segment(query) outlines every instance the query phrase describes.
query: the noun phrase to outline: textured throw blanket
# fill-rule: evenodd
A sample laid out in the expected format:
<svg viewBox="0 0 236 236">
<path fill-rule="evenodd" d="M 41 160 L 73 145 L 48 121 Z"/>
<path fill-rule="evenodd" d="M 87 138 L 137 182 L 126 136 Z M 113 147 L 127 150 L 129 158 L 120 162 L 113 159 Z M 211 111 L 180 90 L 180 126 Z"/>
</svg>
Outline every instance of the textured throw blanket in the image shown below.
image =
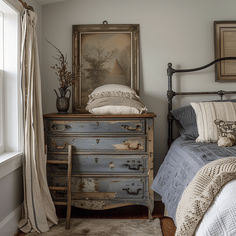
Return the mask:
<svg viewBox="0 0 236 236">
<path fill-rule="evenodd" d="M 236 157 L 229 157 L 214 161 L 206 165 L 199 170 L 194 178 L 187 187 L 183 193 L 177 209 L 176 216 L 176 236 L 194 236 L 196 229 L 198 225 L 201 221 L 204 215 L 213 202 L 216 196 L 224 185 L 233 179 L 236 179 Z"/>
</svg>

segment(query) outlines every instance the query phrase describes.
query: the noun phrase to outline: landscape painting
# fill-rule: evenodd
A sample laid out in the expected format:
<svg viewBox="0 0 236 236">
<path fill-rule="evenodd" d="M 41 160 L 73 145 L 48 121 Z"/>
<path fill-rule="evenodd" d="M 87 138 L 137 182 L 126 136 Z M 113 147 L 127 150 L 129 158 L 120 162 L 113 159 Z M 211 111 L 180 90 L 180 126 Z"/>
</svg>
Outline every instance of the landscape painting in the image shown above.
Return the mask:
<svg viewBox="0 0 236 236">
<path fill-rule="evenodd" d="M 135 89 L 138 90 L 138 83 L 137 76 L 139 75 L 138 70 L 137 43 L 134 43 L 134 33 L 130 30 L 122 31 L 118 30 L 114 32 L 104 31 L 103 27 L 101 27 L 101 32 L 97 31 L 80 32 L 77 39 L 79 44 L 75 49 L 78 53 L 73 53 L 74 61 L 77 66 L 75 66 L 74 72 L 78 72 L 78 74 L 73 92 L 75 93 L 73 111 L 83 110 L 87 103 L 89 94 L 96 88 L 102 85 L 109 84 L 119 84 L 126 85 Z"/>
</svg>

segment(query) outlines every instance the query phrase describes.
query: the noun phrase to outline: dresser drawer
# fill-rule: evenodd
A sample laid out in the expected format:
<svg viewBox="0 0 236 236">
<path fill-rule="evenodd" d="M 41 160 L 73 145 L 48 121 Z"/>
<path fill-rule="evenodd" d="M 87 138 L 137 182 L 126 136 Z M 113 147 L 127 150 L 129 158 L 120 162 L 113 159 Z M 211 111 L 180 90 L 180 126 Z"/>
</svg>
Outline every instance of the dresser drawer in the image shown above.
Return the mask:
<svg viewBox="0 0 236 236">
<path fill-rule="evenodd" d="M 147 156 L 143 155 L 78 155 L 74 154 L 72 158 L 72 174 L 74 175 L 87 173 L 85 174 L 111 174 L 115 173 L 130 174 L 141 174 L 145 172 L 147 168 Z M 52 173 L 60 175 L 61 174 L 65 174 L 67 169 L 67 165 L 48 165 L 48 173 Z M 47 159 L 54 160 L 52 159 L 61 160 L 66 160 L 67 156 L 65 155 L 59 155 L 49 154 Z"/>
<path fill-rule="evenodd" d="M 113 152 L 115 153 L 120 152 L 138 152 L 142 153 L 146 151 L 146 136 L 128 137 L 118 137 L 120 136 L 112 137 L 81 137 L 55 136 L 47 138 L 48 152 L 67 152 L 68 145 L 72 145 L 73 149 L 72 152 L 80 152 L 87 151 L 91 152 L 94 151 Z"/>
<path fill-rule="evenodd" d="M 138 120 L 140 119 L 136 119 L 132 120 L 126 120 L 118 121 L 120 120 L 113 121 L 115 120 L 109 121 L 100 120 L 90 121 L 79 121 L 71 120 L 73 121 L 57 120 L 48 120 L 46 125 L 48 134 L 49 133 L 61 134 L 78 133 L 132 133 L 141 134 L 145 133 L 145 121 L 144 119 Z"/>
<path fill-rule="evenodd" d="M 146 190 L 146 178 L 140 178 L 132 177 L 134 178 L 122 177 L 114 177 L 116 178 L 110 177 L 106 178 L 102 177 L 94 177 L 72 177 L 72 200 L 80 200 L 84 199 L 88 200 L 105 199 L 115 200 L 113 199 L 144 199 Z M 57 177 L 50 176 L 48 179 L 49 185 L 58 186 L 66 186 L 66 178 L 62 176 L 55 176 Z M 60 192 L 58 191 L 53 194 L 54 198 L 61 199 L 65 198 L 66 193 L 62 191 Z"/>
</svg>

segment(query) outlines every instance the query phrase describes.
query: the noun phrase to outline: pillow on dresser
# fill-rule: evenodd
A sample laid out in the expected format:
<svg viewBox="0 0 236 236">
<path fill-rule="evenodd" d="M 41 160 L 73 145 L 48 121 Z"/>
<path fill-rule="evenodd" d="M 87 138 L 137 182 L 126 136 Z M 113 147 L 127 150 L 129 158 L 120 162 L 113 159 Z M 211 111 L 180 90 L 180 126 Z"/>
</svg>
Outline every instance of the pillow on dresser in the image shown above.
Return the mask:
<svg viewBox="0 0 236 236">
<path fill-rule="evenodd" d="M 202 102 L 198 103 L 191 103 L 192 106 L 196 114 L 197 126 L 199 135 L 197 139 L 195 140 L 198 142 L 215 142 L 217 141 L 219 136 L 217 130 L 217 128 L 214 122 L 214 121 L 218 119 L 223 120 L 229 120 L 236 121 L 236 103 L 230 102 Z"/>
<path fill-rule="evenodd" d="M 106 85 L 105 85 L 98 87 L 89 95 L 89 99 L 93 99 L 105 97 L 110 96 L 119 96 L 128 97 L 132 98 L 137 96 L 135 90 L 127 86 L 118 84 L 108 84 Z"/>
<path fill-rule="evenodd" d="M 89 95 L 89 100 L 87 104 L 86 110 L 93 114 L 100 114 L 98 115 L 105 114 L 141 114 L 147 111 L 147 109 L 138 96 L 135 91 L 127 86 L 114 84 L 105 85 L 97 88 Z"/>
<path fill-rule="evenodd" d="M 218 142 L 218 146 L 222 146 L 229 147 L 234 145 L 236 140 L 236 121 L 231 121 L 215 120 L 214 122 L 216 125 L 219 137 Z"/>
</svg>

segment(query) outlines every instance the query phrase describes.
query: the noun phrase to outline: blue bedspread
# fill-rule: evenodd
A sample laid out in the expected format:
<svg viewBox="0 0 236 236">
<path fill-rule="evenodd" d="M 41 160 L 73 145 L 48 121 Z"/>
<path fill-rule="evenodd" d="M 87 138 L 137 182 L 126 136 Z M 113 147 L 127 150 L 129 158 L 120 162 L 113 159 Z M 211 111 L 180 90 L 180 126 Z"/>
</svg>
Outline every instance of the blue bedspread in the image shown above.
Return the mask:
<svg viewBox="0 0 236 236">
<path fill-rule="evenodd" d="M 216 143 L 197 143 L 193 140 L 186 140 L 180 137 L 174 141 L 169 150 L 166 157 L 159 170 L 156 176 L 152 185 L 152 189 L 156 192 L 160 194 L 170 217 L 172 217 L 175 221 L 175 215 L 178 203 L 184 190 L 193 178 L 197 171 L 203 166 L 209 162 L 215 160 L 225 157 L 232 156 L 236 156 L 236 146 L 230 147 L 218 147 Z"/>
</svg>

